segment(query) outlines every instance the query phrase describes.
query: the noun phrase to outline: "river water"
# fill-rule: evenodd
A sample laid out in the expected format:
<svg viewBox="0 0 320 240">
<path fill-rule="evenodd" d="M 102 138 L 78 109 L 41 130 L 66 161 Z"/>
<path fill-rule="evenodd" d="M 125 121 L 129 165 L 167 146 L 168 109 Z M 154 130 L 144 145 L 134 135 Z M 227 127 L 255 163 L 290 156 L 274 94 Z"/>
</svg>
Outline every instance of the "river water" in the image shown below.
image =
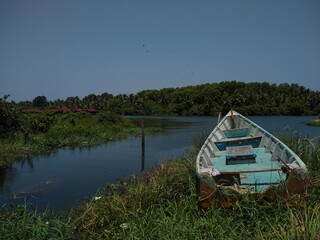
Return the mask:
<svg viewBox="0 0 320 240">
<path fill-rule="evenodd" d="M 41 211 L 47 208 L 62 212 L 94 196 L 100 188 L 109 183 L 116 183 L 120 177 L 141 173 L 141 138 L 135 137 L 124 140 L 112 142 L 94 147 L 70 148 L 60 149 L 51 154 L 38 156 L 31 159 L 23 159 L 16 162 L 10 168 L 0 171 L 0 205 L 21 204 L 27 202 Z M 146 136 L 145 141 L 144 167 L 147 169 L 168 159 L 183 154 L 193 143 L 196 136 L 208 135 L 213 129 L 217 122 L 217 118 L 213 117 L 144 117 L 145 127 L 152 126 L 162 128 L 164 132 L 151 136 Z M 296 117 L 292 116 L 270 116 L 266 117 L 248 117 L 252 120 L 273 134 L 284 133 L 293 134 L 302 138 L 305 137 L 312 138 L 320 136 L 320 128 L 306 126 L 304 122 L 315 119 L 313 116 Z M 126 117 L 140 125 L 140 117 Z"/>
</svg>

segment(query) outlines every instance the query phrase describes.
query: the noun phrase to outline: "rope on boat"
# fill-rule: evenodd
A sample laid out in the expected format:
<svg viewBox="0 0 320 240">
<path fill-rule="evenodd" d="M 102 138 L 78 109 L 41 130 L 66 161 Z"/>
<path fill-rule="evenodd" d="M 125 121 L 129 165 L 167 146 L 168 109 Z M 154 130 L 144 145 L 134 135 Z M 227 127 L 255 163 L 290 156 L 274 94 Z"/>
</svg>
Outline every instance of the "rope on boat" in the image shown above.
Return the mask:
<svg viewBox="0 0 320 240">
<path fill-rule="evenodd" d="M 203 201 L 206 200 L 212 196 L 218 189 L 216 189 L 212 191 L 209 195 L 204 198 L 199 199 L 199 201 Z"/>
</svg>

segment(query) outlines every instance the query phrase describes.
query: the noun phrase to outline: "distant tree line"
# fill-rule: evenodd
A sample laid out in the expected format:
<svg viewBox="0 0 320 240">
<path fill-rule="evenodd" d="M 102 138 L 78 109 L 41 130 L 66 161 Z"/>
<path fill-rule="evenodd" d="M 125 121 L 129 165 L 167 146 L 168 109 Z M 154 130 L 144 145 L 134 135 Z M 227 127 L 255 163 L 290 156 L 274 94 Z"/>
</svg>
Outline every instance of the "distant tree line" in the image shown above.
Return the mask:
<svg viewBox="0 0 320 240">
<path fill-rule="evenodd" d="M 320 112 L 320 92 L 311 90 L 297 84 L 272 84 L 265 82 L 260 83 L 256 82 L 251 83 L 247 83 L 235 81 L 226 81 L 218 83 L 209 83 L 200 85 L 174 88 L 165 88 L 158 90 L 146 90 L 133 94 L 121 94 L 114 96 L 108 93 L 104 93 L 100 95 L 91 94 L 81 99 L 78 97 L 69 97 L 63 100 L 48 101 L 45 96 L 38 96 L 31 102 L 27 101 L 16 104 L 20 109 L 33 107 L 38 108 L 61 108 L 65 107 L 72 108 L 92 108 L 109 111 L 119 114 L 134 115 L 198 115 L 202 116 L 207 115 L 215 115 L 219 112 L 225 113 L 231 109 L 233 109 L 245 115 L 318 115 Z"/>
</svg>

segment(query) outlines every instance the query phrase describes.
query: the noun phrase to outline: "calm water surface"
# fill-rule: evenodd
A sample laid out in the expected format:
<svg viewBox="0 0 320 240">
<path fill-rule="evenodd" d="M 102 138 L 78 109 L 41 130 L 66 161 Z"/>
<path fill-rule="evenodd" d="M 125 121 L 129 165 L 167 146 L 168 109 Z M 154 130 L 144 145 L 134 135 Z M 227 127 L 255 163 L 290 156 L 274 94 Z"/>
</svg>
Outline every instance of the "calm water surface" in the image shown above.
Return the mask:
<svg viewBox="0 0 320 240">
<path fill-rule="evenodd" d="M 82 202 L 96 194 L 99 188 L 104 186 L 108 183 L 116 183 L 119 177 L 134 174 L 138 174 L 141 170 L 141 138 L 130 138 L 126 140 L 113 142 L 90 148 L 61 149 L 49 155 L 43 155 L 29 159 L 18 161 L 10 168 L 5 170 L 0 170 L 0 206 L 4 204 L 20 204 L 26 201 L 39 210 L 49 208 L 61 211 L 66 210 L 78 203 Z M 192 145 L 195 137 L 203 134 L 208 135 L 217 123 L 217 118 L 213 117 L 144 117 L 146 126 L 155 126 L 165 129 L 163 133 L 152 136 L 146 136 L 145 167 L 147 169 L 172 157 L 181 155 L 186 149 Z M 302 137 L 308 136 L 310 138 L 320 136 L 320 128 L 306 126 L 304 122 L 315 118 L 311 116 L 301 117 L 281 116 L 271 117 L 248 117 L 253 121 L 272 133 L 284 132 L 298 135 Z M 140 117 L 127 117 L 138 124 Z M 17 197 L 12 199 L 13 194 Z"/>
</svg>

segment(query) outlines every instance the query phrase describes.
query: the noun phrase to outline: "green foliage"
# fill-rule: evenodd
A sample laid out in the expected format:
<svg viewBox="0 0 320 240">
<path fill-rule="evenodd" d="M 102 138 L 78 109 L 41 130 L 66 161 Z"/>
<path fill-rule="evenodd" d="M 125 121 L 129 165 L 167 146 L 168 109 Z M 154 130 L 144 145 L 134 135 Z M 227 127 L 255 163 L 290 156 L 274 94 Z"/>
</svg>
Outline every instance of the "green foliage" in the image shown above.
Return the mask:
<svg viewBox="0 0 320 240">
<path fill-rule="evenodd" d="M 0 138 L 0 167 L 5 167 L 10 165 L 16 158 L 24 158 L 36 154 L 49 152 L 64 146 L 87 146 L 104 143 L 112 140 L 123 139 L 129 136 L 140 134 L 141 130 L 132 123 L 127 120 L 123 119 L 118 115 L 110 112 L 101 112 L 96 115 L 92 115 L 86 112 L 76 113 L 70 112 L 68 113 L 55 115 L 50 113 L 24 114 L 18 114 L 16 119 L 19 119 L 19 130 L 15 129 L 10 138 Z M 150 130 L 146 129 L 147 133 Z"/>
<path fill-rule="evenodd" d="M 29 124 L 30 130 L 31 132 L 36 133 L 44 133 L 48 132 L 50 128 L 55 121 L 55 115 L 51 114 L 43 113 L 41 114 L 31 114 L 27 116 L 27 123 L 25 124 Z"/>
<path fill-rule="evenodd" d="M 128 96 L 124 94 L 118 95 L 108 100 L 107 105 L 107 109 L 122 114 L 155 115 L 212 115 L 221 112 L 227 112 L 231 109 L 237 110 L 243 114 L 248 115 L 306 115 L 315 114 L 319 110 L 320 92 L 313 92 L 296 84 L 280 84 L 280 85 L 265 83 L 246 83 L 234 81 L 226 81 L 226 82 L 206 84 L 176 88 L 166 88 L 159 90 L 146 90 L 139 92 L 135 95 Z"/>
<path fill-rule="evenodd" d="M 99 112 L 97 116 L 98 117 L 98 121 L 103 124 L 113 124 L 122 122 L 122 120 L 121 116 L 112 112 L 108 111 L 102 111 L 104 112 Z"/>
<path fill-rule="evenodd" d="M 16 106 L 12 104 L 10 104 L 5 100 L 10 96 L 8 95 L 7 95 L 2 98 L 0 98 L 0 139 L 2 138 L 6 138 L 13 134 L 15 132 L 19 130 L 20 130 L 21 124 L 21 119 L 20 114 Z"/>
<path fill-rule="evenodd" d="M 46 106 L 57 109 L 64 107 L 74 108 L 79 107 L 85 108 L 92 107 L 101 110 L 113 112 L 118 114 L 137 115 L 214 115 L 220 112 L 226 113 L 231 109 L 237 110 L 245 115 L 310 115 L 319 114 L 320 110 L 320 92 L 316 91 L 312 91 L 296 84 L 272 84 L 265 82 L 259 83 L 257 82 L 247 83 L 236 81 L 225 81 L 218 83 L 210 83 L 199 85 L 174 88 L 165 88 L 158 90 L 144 90 L 135 94 L 120 94 L 116 96 L 106 93 L 100 95 L 90 94 L 81 100 L 79 97 L 69 97 L 64 101 L 59 99 L 48 103 L 44 96 L 38 96 L 33 101 L 34 106 L 42 107 Z M 29 102 L 22 102 L 18 104 L 22 107 L 29 107 Z"/>
<path fill-rule="evenodd" d="M 32 102 L 34 107 L 38 107 L 42 108 L 47 106 L 47 100 L 45 96 L 37 96 L 37 98 L 36 96 Z"/>
<path fill-rule="evenodd" d="M 65 101 L 65 106 L 69 108 L 76 108 L 82 105 L 80 102 L 80 101 L 79 97 L 68 97 Z"/>
<path fill-rule="evenodd" d="M 5 207 L 1 207 L 0 218 L 0 226 L 1 232 L 0 239 L 40 239 L 38 240 L 47 239 L 72 239 L 72 223 L 71 219 L 67 217 L 63 218 L 56 216 L 53 218 L 49 211 L 42 213 L 38 213 L 29 209 L 27 205 L 22 205 L 8 211 Z"/>
</svg>

